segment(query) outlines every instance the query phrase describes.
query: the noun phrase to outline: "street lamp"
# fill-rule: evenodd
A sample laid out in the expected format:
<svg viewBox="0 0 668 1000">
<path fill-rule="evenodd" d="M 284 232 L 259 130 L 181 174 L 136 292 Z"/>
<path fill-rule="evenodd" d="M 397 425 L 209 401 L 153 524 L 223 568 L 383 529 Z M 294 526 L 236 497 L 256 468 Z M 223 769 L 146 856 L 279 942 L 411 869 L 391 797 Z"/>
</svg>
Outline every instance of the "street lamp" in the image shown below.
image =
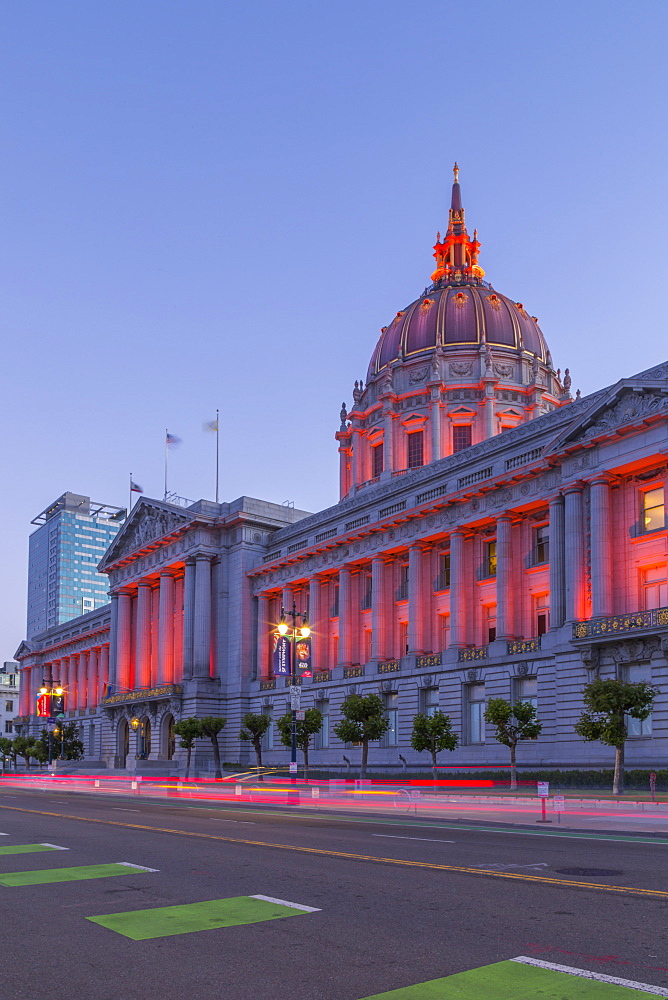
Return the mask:
<svg viewBox="0 0 668 1000">
<path fill-rule="evenodd" d="M 131 727 L 136 734 L 138 732 L 137 752 L 136 756 L 140 759 L 144 759 L 145 755 L 144 736 L 144 722 L 135 716 L 131 719 L 130 723 Z"/>
<path fill-rule="evenodd" d="M 53 733 L 56 726 L 56 721 L 59 716 L 64 718 L 64 702 L 63 698 L 64 690 L 58 681 L 54 686 L 52 668 L 49 664 L 49 679 L 44 678 L 39 693 L 42 695 L 48 695 L 49 699 L 49 711 L 47 719 L 48 749 L 48 767 L 52 767 L 53 757 Z M 58 714 L 53 714 L 55 709 Z M 54 699 L 59 699 L 57 700 L 54 705 Z"/>
<path fill-rule="evenodd" d="M 292 610 L 286 611 L 282 606 L 280 621 L 276 629 L 280 635 L 289 637 L 291 645 L 290 688 L 296 687 L 296 643 L 298 638 L 308 639 L 311 631 L 308 622 L 308 613 L 297 612 L 294 600 Z M 290 774 L 297 774 L 297 711 L 294 697 L 291 689 L 291 751 Z M 297 626 L 297 619 L 301 619 L 301 625 Z M 291 626 L 286 620 L 289 616 L 291 620 Z"/>
</svg>

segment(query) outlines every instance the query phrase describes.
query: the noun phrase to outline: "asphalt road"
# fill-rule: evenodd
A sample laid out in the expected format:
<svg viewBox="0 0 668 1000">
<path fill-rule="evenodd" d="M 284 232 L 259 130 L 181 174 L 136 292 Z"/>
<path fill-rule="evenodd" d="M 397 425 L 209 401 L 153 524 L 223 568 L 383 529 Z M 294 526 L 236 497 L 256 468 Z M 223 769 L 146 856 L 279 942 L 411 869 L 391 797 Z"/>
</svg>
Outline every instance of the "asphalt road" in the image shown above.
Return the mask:
<svg viewBox="0 0 668 1000">
<path fill-rule="evenodd" d="M 0 969 L 2 1000 L 151 1000 L 285 998 L 297 1000 L 355 1000 L 521 955 L 668 988 L 668 843 L 553 830 L 489 830 L 472 823 L 438 823 L 403 815 L 395 820 L 222 807 L 206 808 L 69 794 L 0 789 L 0 849 L 0 874 L 127 862 L 153 869 L 79 881 L 1 887 L 4 947 Z M 295 912 L 295 919 L 277 919 L 137 941 L 90 921 L 87 917 L 258 894 L 315 908 L 317 912 Z M 14 845 L 48 843 L 69 850 L 17 854 L 1 853 Z"/>
</svg>

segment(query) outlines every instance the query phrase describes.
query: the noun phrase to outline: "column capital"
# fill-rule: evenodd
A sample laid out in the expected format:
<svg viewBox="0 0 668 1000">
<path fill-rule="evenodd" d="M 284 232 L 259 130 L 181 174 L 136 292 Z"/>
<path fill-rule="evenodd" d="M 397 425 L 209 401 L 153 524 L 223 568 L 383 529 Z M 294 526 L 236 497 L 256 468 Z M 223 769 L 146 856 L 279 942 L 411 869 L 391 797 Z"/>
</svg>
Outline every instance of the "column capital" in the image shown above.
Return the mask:
<svg viewBox="0 0 668 1000">
<path fill-rule="evenodd" d="M 152 587 L 152 582 L 147 579 L 143 579 L 138 581 L 137 585 L 138 589 L 141 588 L 145 588 L 150 590 Z"/>
<path fill-rule="evenodd" d="M 571 495 L 575 493 L 582 493 L 585 486 L 585 481 L 579 480 L 575 482 L 564 487 L 562 491 L 564 496 Z"/>
<path fill-rule="evenodd" d="M 167 568 L 161 569 L 159 574 L 161 578 L 174 578 L 175 574 L 174 570 Z"/>
<path fill-rule="evenodd" d="M 558 492 L 548 499 L 549 506 L 563 506 L 564 501 L 564 497 L 562 493 Z"/>
<path fill-rule="evenodd" d="M 204 561 L 211 562 L 213 558 L 213 554 L 199 552 L 194 555 L 194 559 L 197 561 Z"/>
<path fill-rule="evenodd" d="M 612 476 L 609 472 L 602 472 L 594 475 L 588 482 L 589 486 L 602 485 L 610 486 L 617 477 Z"/>
</svg>

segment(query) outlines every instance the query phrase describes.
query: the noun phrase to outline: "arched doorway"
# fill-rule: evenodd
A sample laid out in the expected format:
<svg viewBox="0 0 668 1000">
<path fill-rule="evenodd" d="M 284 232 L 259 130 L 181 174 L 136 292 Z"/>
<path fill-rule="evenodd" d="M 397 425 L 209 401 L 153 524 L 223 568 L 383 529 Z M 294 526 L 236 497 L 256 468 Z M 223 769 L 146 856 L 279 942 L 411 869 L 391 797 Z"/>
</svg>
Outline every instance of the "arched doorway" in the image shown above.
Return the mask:
<svg viewBox="0 0 668 1000">
<path fill-rule="evenodd" d="M 162 731 L 163 735 L 161 756 L 169 761 L 174 758 L 176 746 L 175 739 L 176 735 L 174 731 L 175 721 L 174 716 L 169 712 L 164 718 L 162 724 Z"/>
<path fill-rule="evenodd" d="M 129 755 L 129 728 L 127 718 L 122 718 L 119 723 L 117 733 L 117 748 L 118 766 L 125 769 L 128 753 Z"/>
</svg>

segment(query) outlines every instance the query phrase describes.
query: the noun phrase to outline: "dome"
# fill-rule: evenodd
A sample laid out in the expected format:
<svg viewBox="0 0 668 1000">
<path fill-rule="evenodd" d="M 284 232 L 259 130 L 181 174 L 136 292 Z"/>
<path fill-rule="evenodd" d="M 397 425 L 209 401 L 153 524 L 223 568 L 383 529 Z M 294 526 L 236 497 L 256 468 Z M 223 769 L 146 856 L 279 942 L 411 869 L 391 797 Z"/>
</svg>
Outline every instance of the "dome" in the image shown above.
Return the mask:
<svg viewBox="0 0 668 1000">
<path fill-rule="evenodd" d="M 370 363 L 367 378 L 369 382 L 388 365 L 396 361 L 420 360 L 422 355 L 430 355 L 437 349 L 471 349 L 486 343 L 493 347 L 524 351 L 537 356 L 541 362 L 547 362 L 547 345 L 535 318 L 528 314 L 521 303 L 514 302 L 480 280 L 452 282 L 445 278 L 429 288 L 419 298 L 397 314 L 389 326 L 383 329 Z"/>
</svg>

